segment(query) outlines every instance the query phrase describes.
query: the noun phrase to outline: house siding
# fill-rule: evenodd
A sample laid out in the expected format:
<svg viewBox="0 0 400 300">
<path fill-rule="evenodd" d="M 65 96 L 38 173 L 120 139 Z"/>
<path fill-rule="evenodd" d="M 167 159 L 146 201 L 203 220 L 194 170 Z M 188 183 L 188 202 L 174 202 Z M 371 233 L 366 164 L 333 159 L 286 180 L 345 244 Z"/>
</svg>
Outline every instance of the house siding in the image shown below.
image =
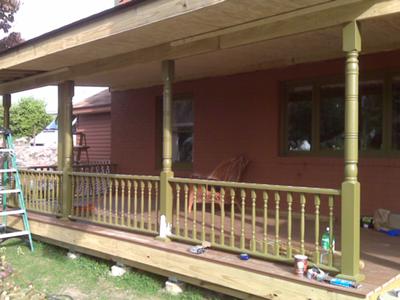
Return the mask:
<svg viewBox="0 0 400 300">
<path fill-rule="evenodd" d="M 344 75 L 344 59 L 299 65 L 284 68 L 176 83 L 174 87 L 174 94 L 189 94 L 193 96 L 195 117 L 194 138 L 193 169 L 184 171 L 175 170 L 175 176 L 186 176 L 194 173 L 208 175 L 217 164 L 227 158 L 243 153 L 249 158 L 251 162 L 243 177 L 243 181 L 277 184 L 339 188 L 343 178 L 343 158 L 314 156 L 306 157 L 281 156 L 280 151 L 280 125 L 281 85 L 283 81 L 310 79 L 326 76 Z M 159 159 L 156 154 L 160 152 L 160 132 L 158 128 L 156 100 L 163 93 L 160 86 L 112 93 L 112 161 L 118 165 L 118 172 L 138 174 L 158 174 L 160 170 Z M 359 177 L 362 187 L 362 214 L 371 214 L 376 209 L 381 207 L 400 212 L 399 192 L 396 185 L 400 182 L 400 157 L 388 158 L 361 157 L 359 165 Z M 381 69 L 400 69 L 400 51 L 391 52 L 364 56 L 360 58 L 361 66 L 361 73 Z"/>
<path fill-rule="evenodd" d="M 79 115 L 78 129 L 84 130 L 86 136 L 87 144 L 90 148 L 88 149 L 89 157 L 90 161 L 107 160 L 111 159 L 111 116 L 109 112 L 105 113 L 87 114 Z M 81 160 L 85 160 L 86 156 L 84 152 L 81 155 Z"/>
</svg>

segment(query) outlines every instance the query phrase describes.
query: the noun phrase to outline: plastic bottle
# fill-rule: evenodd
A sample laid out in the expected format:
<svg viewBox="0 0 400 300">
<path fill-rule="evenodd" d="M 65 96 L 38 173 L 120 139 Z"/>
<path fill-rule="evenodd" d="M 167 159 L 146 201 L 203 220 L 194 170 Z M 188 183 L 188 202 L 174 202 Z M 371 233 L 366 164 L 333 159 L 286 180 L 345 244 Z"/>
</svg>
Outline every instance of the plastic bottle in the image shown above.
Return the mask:
<svg viewBox="0 0 400 300">
<path fill-rule="evenodd" d="M 323 233 L 321 241 L 321 246 L 323 250 L 329 251 L 330 249 L 330 229 L 331 228 L 327 227 L 325 232 Z M 332 249 L 334 252 L 335 244 L 335 239 L 333 236 L 332 245 Z"/>
</svg>

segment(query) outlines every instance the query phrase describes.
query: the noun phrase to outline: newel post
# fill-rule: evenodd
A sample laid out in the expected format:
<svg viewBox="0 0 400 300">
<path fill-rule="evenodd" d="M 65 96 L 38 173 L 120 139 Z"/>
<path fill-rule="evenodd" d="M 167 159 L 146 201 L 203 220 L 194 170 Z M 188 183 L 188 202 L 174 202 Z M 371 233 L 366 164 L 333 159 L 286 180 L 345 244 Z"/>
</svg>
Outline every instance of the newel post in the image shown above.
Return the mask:
<svg viewBox="0 0 400 300">
<path fill-rule="evenodd" d="M 9 94 L 4 94 L 3 97 L 3 127 L 6 128 L 10 129 L 10 115 L 11 99 L 11 95 Z"/>
<path fill-rule="evenodd" d="M 73 158 L 73 147 L 72 124 L 72 99 L 74 95 L 74 81 L 66 81 L 58 84 L 58 170 L 63 172 L 62 177 L 62 187 L 61 191 L 62 209 L 62 217 L 67 219 L 71 212 L 73 198 L 72 183 L 71 177 L 68 173 L 72 172 Z"/>
<path fill-rule="evenodd" d="M 357 23 L 355 21 L 346 25 L 343 29 L 343 50 L 346 54 L 345 81 L 345 121 L 344 144 L 344 181 L 342 185 L 341 210 L 341 242 L 342 260 L 340 277 L 346 279 L 360 281 L 364 278 L 360 271 L 359 262 L 360 264 L 360 184 L 358 181 L 358 143 L 359 139 L 358 135 L 359 105 L 359 64 L 358 57 L 361 50 L 361 37 Z"/>
<path fill-rule="evenodd" d="M 172 92 L 172 86 L 174 78 L 174 61 L 170 60 L 162 62 L 163 91 L 163 144 L 162 169 L 160 177 L 160 214 L 165 216 L 167 224 L 172 224 L 172 212 L 173 208 L 172 197 L 172 188 L 168 181 L 168 180 L 174 176 L 172 169 L 172 101 L 173 97 Z"/>
</svg>

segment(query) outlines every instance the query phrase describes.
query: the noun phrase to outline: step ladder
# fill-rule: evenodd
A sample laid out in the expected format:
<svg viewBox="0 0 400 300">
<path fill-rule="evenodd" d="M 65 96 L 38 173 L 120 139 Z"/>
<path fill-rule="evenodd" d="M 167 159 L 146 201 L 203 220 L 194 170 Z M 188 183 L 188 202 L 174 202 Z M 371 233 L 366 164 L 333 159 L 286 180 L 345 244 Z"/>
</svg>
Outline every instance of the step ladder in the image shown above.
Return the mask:
<svg viewBox="0 0 400 300">
<path fill-rule="evenodd" d="M 0 226 L 1 233 L 0 234 L 0 241 L 3 240 L 16 237 L 27 237 L 31 250 L 34 251 L 30 228 L 22 189 L 21 182 L 18 170 L 12 135 L 10 130 L 0 127 L 0 142 L 2 136 L 2 147 L 0 147 L 0 174 L 1 182 L 0 193 L 2 205 L 2 209 L 0 212 L 0 216 L 2 216 L 2 223 Z M 7 231 L 7 217 L 11 215 L 22 217 L 24 229 L 20 231 Z M 7 206 L 7 198 L 12 195 L 16 195 L 16 201 L 17 207 L 9 208 Z"/>
</svg>

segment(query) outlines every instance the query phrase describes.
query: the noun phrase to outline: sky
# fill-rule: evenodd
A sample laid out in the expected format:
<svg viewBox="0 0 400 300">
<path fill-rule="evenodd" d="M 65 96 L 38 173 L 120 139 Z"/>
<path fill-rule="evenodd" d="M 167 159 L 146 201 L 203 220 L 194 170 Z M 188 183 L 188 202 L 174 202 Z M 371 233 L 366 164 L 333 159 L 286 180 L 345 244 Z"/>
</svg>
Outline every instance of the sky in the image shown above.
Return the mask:
<svg viewBox="0 0 400 300">
<path fill-rule="evenodd" d="M 13 24 L 12 31 L 20 32 L 24 40 L 28 40 L 35 37 L 96 13 L 105 10 L 114 6 L 114 0 L 22 0 L 19 10 L 15 16 L 15 20 Z M 57 87 L 47 87 L 16 93 L 12 95 L 12 103 L 16 103 L 21 97 L 27 97 L 32 96 L 38 99 L 43 99 L 47 104 L 47 112 L 52 113 L 57 113 Z M 76 87 L 74 101 L 80 100 L 97 93 L 105 88 L 94 87 Z"/>
</svg>

